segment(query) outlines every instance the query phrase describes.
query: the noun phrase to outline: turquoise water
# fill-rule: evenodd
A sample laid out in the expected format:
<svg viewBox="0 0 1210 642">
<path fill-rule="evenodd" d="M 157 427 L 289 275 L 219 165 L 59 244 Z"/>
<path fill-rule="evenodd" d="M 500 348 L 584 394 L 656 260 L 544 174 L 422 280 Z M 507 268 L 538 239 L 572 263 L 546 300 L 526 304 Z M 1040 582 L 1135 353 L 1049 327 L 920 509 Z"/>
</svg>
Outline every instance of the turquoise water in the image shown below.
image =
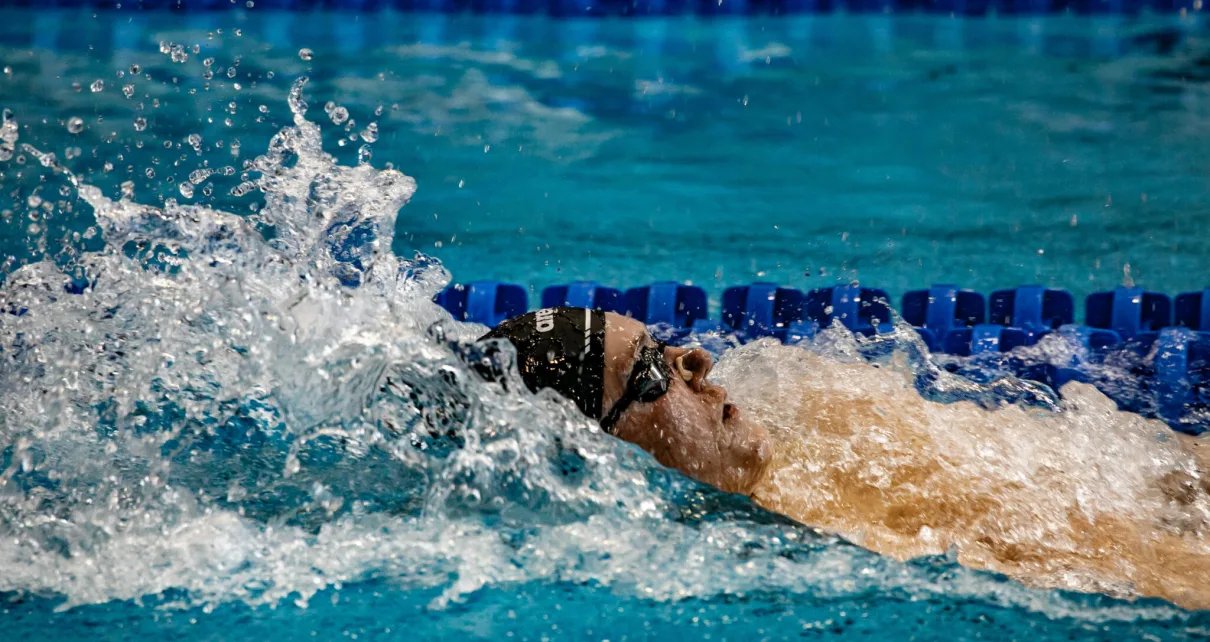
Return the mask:
<svg viewBox="0 0 1210 642">
<path fill-rule="evenodd" d="M 581 277 L 623 286 L 671 277 L 710 289 L 762 279 L 803 287 L 856 280 L 898 292 L 942 279 L 981 289 L 1041 281 L 1083 294 L 1131 280 L 1172 293 L 1209 284 L 1206 32 L 1193 18 L 956 20 L 859 16 L 762 20 L 588 22 L 385 14 L 134 14 L 6 10 L 0 14 L 0 99 L 13 156 L 0 164 L 0 253 L 6 256 L 0 380 L 0 629 L 16 637 L 57 639 L 335 637 L 582 639 L 865 637 L 880 639 L 1202 639 L 1208 616 L 1166 604 L 1044 589 L 965 569 L 946 556 L 899 563 L 781 519 L 663 469 L 635 449 L 585 429 L 584 420 L 551 399 L 509 395 L 465 377 L 457 350 L 430 328 L 443 315 L 427 299 L 448 280 L 488 277 L 540 286 Z M 64 272 L 93 287 L 80 295 L 63 294 Z M 364 287 L 343 290 L 330 279 L 353 275 Z M 477 329 L 448 323 L 449 336 L 474 337 Z"/>
<path fill-rule="evenodd" d="M 399 230 L 395 250 L 423 249 L 441 258 L 458 279 L 493 278 L 540 286 L 584 277 L 624 287 L 660 278 L 693 281 L 716 293 L 724 286 L 766 279 L 801 288 L 856 280 L 897 293 L 943 279 L 981 290 L 1038 282 L 1083 294 L 1121 284 L 1127 263 L 1138 284 L 1172 293 L 1206 287 L 1206 264 L 1207 144 L 1203 32 L 1189 21 L 1055 18 L 964 20 L 876 16 L 733 20 L 572 21 L 375 14 L 124 15 L 41 12 L 5 20 L 4 103 L 22 118 L 22 141 L 81 148 L 80 167 L 94 169 L 122 152 L 126 159 L 97 182 L 135 181 L 138 195 L 180 197 L 165 178 L 183 179 L 203 159 L 230 166 L 260 151 L 284 119 L 284 91 L 295 76 L 309 74 L 315 102 L 338 101 L 358 124 L 378 123 L 374 163 L 391 163 L 417 178 L 420 188 Z M 190 132 L 202 135 L 202 154 L 182 163 L 160 143 L 181 144 Z M 155 47 L 163 39 L 201 47 L 186 63 L 174 64 Z M 189 201 L 220 203 L 238 177 L 215 177 L 214 195 Z M 329 150 L 351 162 L 361 141 L 338 148 L 329 131 Z M 5 225 L 8 252 L 21 247 L 19 224 Z M 85 131 L 71 137 L 63 126 L 73 116 L 84 119 Z M 205 82 L 200 61 L 214 56 L 215 78 Z M 159 158 L 156 180 L 140 175 L 147 160 Z M 137 79 L 116 76 L 133 64 L 143 67 Z M 308 63 L 296 55 L 304 45 L 316 52 Z M 126 100 L 120 88 L 133 81 L 137 94 Z M 88 90 L 97 78 L 107 83 L 100 95 Z M 237 138 L 243 155 L 228 153 Z"/>
</svg>

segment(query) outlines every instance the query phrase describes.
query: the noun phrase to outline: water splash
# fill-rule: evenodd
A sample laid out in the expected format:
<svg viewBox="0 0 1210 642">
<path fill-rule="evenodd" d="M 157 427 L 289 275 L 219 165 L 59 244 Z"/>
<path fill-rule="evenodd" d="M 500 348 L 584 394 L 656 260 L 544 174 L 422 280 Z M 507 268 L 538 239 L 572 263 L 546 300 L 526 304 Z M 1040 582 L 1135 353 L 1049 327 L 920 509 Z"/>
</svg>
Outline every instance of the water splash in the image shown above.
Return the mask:
<svg viewBox="0 0 1210 642">
<path fill-rule="evenodd" d="M 1125 596 L 1154 595 L 1199 609 L 1210 605 L 1202 579 L 1210 570 L 1210 452 L 1204 442 L 1179 437 L 1163 423 L 1124 412 L 1092 386 L 1073 382 L 1064 387 L 1062 402 L 1046 396 L 1031 400 L 1018 393 L 1018 404 L 993 401 L 1011 397 L 936 368 L 928 375 L 932 394 L 920 395 L 922 374 L 930 371 L 906 358 L 920 339 L 905 325 L 892 334 L 869 342 L 838 328 L 835 336 L 822 336 L 810 350 L 761 341 L 730 352 L 716 372 L 739 402 L 773 433 L 776 451 L 772 474 L 754 496 L 761 505 L 844 536 L 873 550 L 903 559 L 952 551 L 964 565 L 998 571 L 1034 585 Z M 907 345 L 879 361 L 852 358 L 854 353 L 887 342 Z M 1006 377 L 998 389 L 1029 393 L 1029 383 Z M 944 399 L 957 391 L 965 400 Z"/>
<path fill-rule="evenodd" d="M 430 299 L 449 279 L 439 260 L 421 254 L 401 259 L 386 250 L 399 210 L 412 196 L 416 183 L 399 171 L 340 166 L 322 150 L 318 126 L 307 119 L 302 79 L 288 95 L 294 124 L 281 130 L 251 166 L 257 176 L 235 188 L 238 193 L 263 192 L 264 205 L 250 217 L 169 201 L 159 208 L 135 202 L 127 189 L 117 201 L 63 169 L 51 154 L 27 152 L 70 179 L 93 212 L 105 247 L 77 258 L 78 276 L 44 260 L 18 269 L 0 291 L 0 534 L 0 591 L 58 595 L 64 607 L 126 599 L 169 600 L 164 606 L 305 603 L 319 591 L 342 583 L 384 579 L 398 586 L 440 588 L 437 608 L 487 587 L 545 580 L 595 584 L 624 595 L 657 600 L 784 590 L 827 598 L 860 595 L 958 596 L 1086 620 L 1183 620 L 1187 615 L 1170 607 L 1078 603 L 1060 594 L 1035 591 L 954 566 L 904 565 L 780 519 L 663 469 L 637 449 L 602 434 L 570 404 L 552 393 L 528 394 L 514 373 L 502 385 L 483 383 L 467 365 L 483 357 L 472 340 L 483 328 L 453 322 Z M 837 368 L 861 355 L 838 338 L 829 357 Z"/>
</svg>

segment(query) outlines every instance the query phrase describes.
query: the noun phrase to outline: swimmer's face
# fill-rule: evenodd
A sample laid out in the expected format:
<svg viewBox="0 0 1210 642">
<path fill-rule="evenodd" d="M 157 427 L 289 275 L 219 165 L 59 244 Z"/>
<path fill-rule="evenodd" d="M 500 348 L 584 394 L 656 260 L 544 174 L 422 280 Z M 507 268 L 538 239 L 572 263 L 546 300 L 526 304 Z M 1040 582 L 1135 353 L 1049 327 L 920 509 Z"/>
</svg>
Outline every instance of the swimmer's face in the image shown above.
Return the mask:
<svg viewBox="0 0 1210 642">
<path fill-rule="evenodd" d="M 726 390 L 706 380 L 714 363 L 709 353 L 700 349 L 669 347 L 663 353 L 672 375 L 668 391 L 654 402 L 634 402 L 621 416 L 614 429 L 616 435 L 645 449 L 663 464 L 727 491 L 748 494 L 763 473 L 772 454 L 767 431 L 742 417 L 739 409 L 728 401 Z M 603 408 L 608 409 L 622 396 L 641 347 L 655 345 L 643 323 L 610 312 L 606 317 L 604 399 Z"/>
</svg>

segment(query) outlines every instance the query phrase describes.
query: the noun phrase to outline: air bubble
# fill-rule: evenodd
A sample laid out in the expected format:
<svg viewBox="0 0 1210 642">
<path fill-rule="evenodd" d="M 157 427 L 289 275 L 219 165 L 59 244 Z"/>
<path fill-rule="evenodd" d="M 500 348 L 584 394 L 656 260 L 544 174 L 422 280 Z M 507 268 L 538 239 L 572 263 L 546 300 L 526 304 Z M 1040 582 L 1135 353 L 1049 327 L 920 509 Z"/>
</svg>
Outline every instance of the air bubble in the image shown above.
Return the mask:
<svg viewBox="0 0 1210 642">
<path fill-rule="evenodd" d="M 145 118 L 140 116 L 135 119 L 133 123 L 135 130 L 141 132 L 145 130 L 147 126 L 147 122 Z"/>
<path fill-rule="evenodd" d="M 378 139 L 378 128 L 376 122 L 370 122 L 360 134 L 362 140 L 368 143 L 375 143 Z"/>
<path fill-rule="evenodd" d="M 132 84 L 127 84 L 122 89 L 124 96 L 129 99 L 133 97 L 135 90 L 135 86 Z"/>
<path fill-rule="evenodd" d="M 96 79 L 90 86 L 91 93 L 97 93 L 103 91 L 104 87 L 104 81 L 100 79 Z"/>
<path fill-rule="evenodd" d="M 308 48 L 303 48 L 299 50 L 298 54 L 301 60 L 308 61 L 312 60 L 313 55 L 313 51 Z"/>
<path fill-rule="evenodd" d="M 235 67 L 228 67 L 226 75 L 229 79 L 234 79 L 238 73 Z"/>
<path fill-rule="evenodd" d="M 330 116 L 333 123 L 337 125 L 342 125 L 347 119 L 348 121 L 349 114 L 347 109 L 341 106 L 337 106 L 330 112 Z"/>
<path fill-rule="evenodd" d="M 360 146 L 358 153 L 358 164 L 368 164 L 372 158 L 372 149 L 369 144 Z"/>
<path fill-rule="evenodd" d="M 132 64 L 129 69 L 129 72 L 133 75 L 137 75 L 142 70 L 138 64 Z"/>
<path fill-rule="evenodd" d="M 196 148 L 200 147 L 202 139 L 201 136 L 195 133 L 196 134 L 191 134 L 187 137 L 187 141 L 192 147 Z"/>
<path fill-rule="evenodd" d="M 179 186 L 179 191 L 181 195 L 185 198 L 192 198 L 194 194 L 194 187 L 192 183 L 188 182 L 182 182 Z"/>
<path fill-rule="evenodd" d="M 181 45 L 174 45 L 172 48 L 170 57 L 173 62 L 180 63 L 185 63 L 188 59 L 188 54 Z"/>
<path fill-rule="evenodd" d="M 79 134 L 84 128 L 84 122 L 82 118 L 78 117 L 71 117 L 67 122 L 66 127 L 69 132 L 73 134 Z"/>
</svg>

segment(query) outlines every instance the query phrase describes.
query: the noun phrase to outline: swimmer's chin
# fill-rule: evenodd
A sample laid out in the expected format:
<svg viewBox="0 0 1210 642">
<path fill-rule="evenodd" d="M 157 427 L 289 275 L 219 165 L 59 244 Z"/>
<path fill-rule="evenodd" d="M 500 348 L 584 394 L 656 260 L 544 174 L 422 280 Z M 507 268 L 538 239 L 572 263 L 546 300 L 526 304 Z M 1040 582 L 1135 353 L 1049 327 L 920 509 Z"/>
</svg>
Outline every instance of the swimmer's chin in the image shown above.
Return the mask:
<svg viewBox="0 0 1210 642">
<path fill-rule="evenodd" d="M 766 474 L 772 461 L 773 449 L 770 435 L 765 428 L 744 418 L 737 410 L 725 417 L 722 426 L 725 438 L 729 440 L 728 449 L 731 454 L 727 484 L 719 484 L 726 491 L 751 496 Z"/>
</svg>

